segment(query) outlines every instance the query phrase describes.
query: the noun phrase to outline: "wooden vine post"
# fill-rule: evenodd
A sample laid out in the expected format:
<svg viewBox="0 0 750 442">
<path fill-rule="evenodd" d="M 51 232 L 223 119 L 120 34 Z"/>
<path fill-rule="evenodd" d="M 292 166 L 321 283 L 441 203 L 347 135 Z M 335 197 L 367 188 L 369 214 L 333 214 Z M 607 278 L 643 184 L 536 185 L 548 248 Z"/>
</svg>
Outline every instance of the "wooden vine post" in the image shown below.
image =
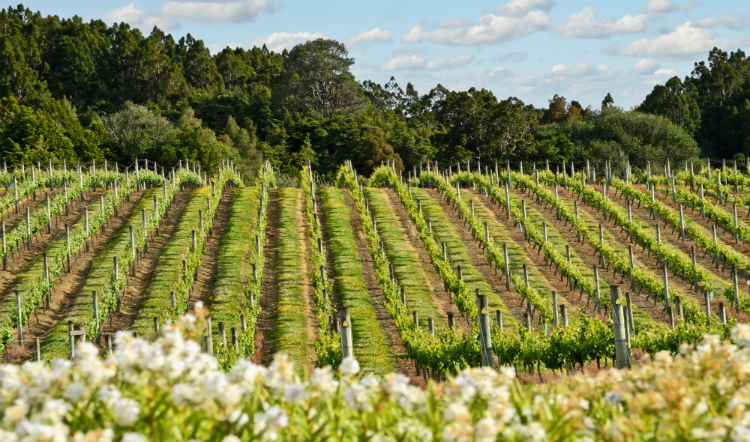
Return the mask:
<svg viewBox="0 0 750 442">
<path fill-rule="evenodd" d="M 489 313 L 488 308 L 488 300 L 487 295 L 480 294 L 480 290 L 476 288 L 476 293 L 478 309 L 478 315 L 480 334 L 481 358 L 481 367 L 493 367 L 493 354 L 491 337 Z"/>
<path fill-rule="evenodd" d="M 339 311 L 339 317 L 341 336 L 342 358 L 354 357 L 353 350 L 353 343 L 351 325 L 350 312 L 348 308 L 344 308 Z"/>
<path fill-rule="evenodd" d="M 622 300 L 620 294 L 620 287 L 613 284 L 610 288 L 611 294 L 612 316 L 614 330 L 616 366 L 618 369 L 627 368 L 632 368 L 631 354 L 626 333 L 626 325 L 622 305 Z"/>
</svg>

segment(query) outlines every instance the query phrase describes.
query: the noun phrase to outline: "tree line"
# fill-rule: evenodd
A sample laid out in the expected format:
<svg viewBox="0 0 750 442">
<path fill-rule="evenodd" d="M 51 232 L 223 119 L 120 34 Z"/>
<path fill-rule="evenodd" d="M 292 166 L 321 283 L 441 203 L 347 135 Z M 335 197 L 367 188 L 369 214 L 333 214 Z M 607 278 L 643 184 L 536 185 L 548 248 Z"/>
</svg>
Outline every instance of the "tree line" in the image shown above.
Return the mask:
<svg viewBox="0 0 750 442">
<path fill-rule="evenodd" d="M 599 109 L 585 108 L 578 102 L 555 94 L 546 108 L 537 108 L 515 97 L 501 98 L 486 89 L 450 90 L 439 84 L 423 95 L 409 83 L 402 87 L 393 78 L 385 84 L 356 80 L 349 70 L 355 61 L 341 42 L 319 38 L 278 53 L 263 47 L 225 49 L 213 56 L 203 42 L 189 34 L 177 40 L 155 27 L 147 36 L 123 22 L 109 26 L 102 21 L 44 16 L 20 5 L 0 10 L 0 154 L 9 164 L 67 158 L 87 161 L 92 159 L 129 162 L 138 156 L 170 165 L 185 157 L 210 170 L 217 167 L 221 158 L 232 158 L 245 175 L 252 175 L 266 158 L 282 173 L 295 173 L 308 159 L 321 174 L 330 175 L 348 158 L 364 174 L 386 159 L 407 170 L 429 159 L 445 164 L 468 160 L 583 161 L 622 163 L 628 158 L 635 167 L 667 160 L 679 161 L 701 157 L 727 158 L 750 153 L 750 58 L 740 50 L 728 54 L 715 48 L 682 80 L 675 76 L 657 87 L 634 110 L 619 109 L 608 92 Z"/>
</svg>

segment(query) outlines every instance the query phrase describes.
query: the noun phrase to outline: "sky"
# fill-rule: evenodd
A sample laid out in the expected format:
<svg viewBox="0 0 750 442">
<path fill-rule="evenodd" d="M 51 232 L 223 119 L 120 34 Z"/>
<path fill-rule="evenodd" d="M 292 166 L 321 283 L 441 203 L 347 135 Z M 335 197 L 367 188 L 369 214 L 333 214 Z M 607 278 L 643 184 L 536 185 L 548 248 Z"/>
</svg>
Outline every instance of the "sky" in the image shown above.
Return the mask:
<svg viewBox="0 0 750 442">
<path fill-rule="evenodd" d="M 604 96 L 610 92 L 617 106 L 628 109 L 638 105 L 654 86 L 676 75 L 682 78 L 690 74 L 696 61 L 705 60 L 712 47 L 750 52 L 750 0 L 642 0 L 580 1 L 576 0 L 444 1 L 402 0 L 354 1 L 318 0 L 165 0 L 147 1 L 89 0 L 75 1 L 41 0 L 23 4 L 44 14 L 128 23 L 148 35 L 155 25 L 178 39 L 188 33 L 202 40 L 215 53 L 227 46 L 248 48 L 264 44 L 276 52 L 314 38 L 329 38 L 344 42 L 355 62 L 351 70 L 357 79 L 385 83 L 393 76 L 403 88 L 410 81 L 422 95 L 438 84 L 458 91 L 472 87 L 490 89 L 500 100 L 512 96 L 544 108 L 555 93 L 598 109 Z"/>
</svg>

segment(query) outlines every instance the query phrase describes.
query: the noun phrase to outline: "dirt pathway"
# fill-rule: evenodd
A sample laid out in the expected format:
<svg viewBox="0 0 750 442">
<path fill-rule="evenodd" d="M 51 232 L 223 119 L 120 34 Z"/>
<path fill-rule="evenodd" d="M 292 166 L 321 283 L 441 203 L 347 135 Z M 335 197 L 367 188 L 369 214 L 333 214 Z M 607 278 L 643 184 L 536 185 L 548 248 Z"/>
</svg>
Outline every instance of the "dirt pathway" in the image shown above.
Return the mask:
<svg viewBox="0 0 750 442">
<path fill-rule="evenodd" d="M 319 224 L 321 233 L 321 240 L 325 251 L 326 257 L 325 269 L 327 282 L 333 281 L 334 270 L 333 267 L 333 259 L 326 234 L 326 221 L 322 210 L 319 192 L 316 192 L 315 196 L 317 220 Z M 329 296 L 333 305 L 338 312 L 342 307 L 341 301 L 336 292 L 335 284 L 330 284 L 331 286 Z"/>
<path fill-rule="evenodd" d="M 101 334 L 113 333 L 119 330 L 127 330 L 132 324 L 146 295 L 146 292 L 154 277 L 154 271 L 162 250 L 177 228 L 180 220 L 189 203 L 192 190 L 188 188 L 177 191 L 165 217 L 160 221 L 158 237 L 153 231 L 149 238 L 148 251 L 140 253 L 137 257 L 135 275 L 130 276 L 123 291 L 120 296 L 121 302 L 121 307 L 119 311 L 113 310 L 101 326 Z"/>
<path fill-rule="evenodd" d="M 459 313 L 450 293 L 445 287 L 444 282 L 435 268 L 424 246 L 415 226 L 395 191 L 389 188 L 383 188 L 381 191 L 386 205 L 399 221 L 399 225 L 389 226 L 399 230 L 404 238 L 407 246 L 419 260 L 420 266 L 424 271 L 427 277 L 427 290 L 433 294 L 432 302 L 441 318 L 447 317 L 447 312 L 454 312 L 457 325 L 466 332 L 471 332 L 471 327 L 467 318 Z"/>
<path fill-rule="evenodd" d="M 679 230 L 673 230 L 671 226 L 665 226 L 663 222 L 660 222 L 660 218 L 653 219 L 649 208 L 634 202 L 631 206 L 632 213 L 642 219 L 653 227 L 659 223 L 662 239 L 667 241 L 672 245 L 680 249 L 690 257 L 691 251 L 690 247 L 694 245 L 696 252 L 696 262 L 726 281 L 730 281 L 732 277 L 731 267 L 719 266 L 715 266 L 713 262 L 713 255 L 708 253 L 697 245 L 692 239 L 688 238 L 683 242 L 680 236 Z M 621 194 L 614 195 L 614 192 L 610 198 L 627 208 L 627 204 L 625 196 Z M 700 218 L 699 212 L 696 212 L 691 218 Z"/>
<path fill-rule="evenodd" d="M 205 244 L 204 252 L 201 258 L 201 264 L 198 269 L 196 278 L 190 290 L 190 295 L 188 301 L 188 310 L 192 311 L 194 306 L 197 301 L 201 301 L 204 306 L 210 307 L 210 303 L 215 280 L 214 278 L 217 266 L 217 258 L 220 245 L 226 231 L 227 225 L 231 215 L 234 198 L 234 190 L 230 188 L 225 188 L 215 214 L 209 237 Z M 211 220 L 204 219 L 204 222 L 211 222 Z"/>
<path fill-rule="evenodd" d="M 90 247 L 88 253 L 83 245 L 72 261 L 71 272 L 64 271 L 54 283 L 51 293 L 50 308 L 39 307 L 30 317 L 27 325 L 24 330 L 24 336 L 41 336 L 53 328 L 68 315 L 71 306 L 76 296 L 86 296 L 90 294 L 79 294 L 80 290 L 84 285 L 94 259 L 109 243 L 125 225 L 128 219 L 144 192 L 141 190 L 131 193 L 130 200 L 124 199 L 118 209 L 120 215 L 114 215 L 106 222 L 104 231 L 98 230 L 96 235 L 91 236 Z"/>
<path fill-rule="evenodd" d="M 717 224 L 717 237 L 728 246 L 733 248 L 741 254 L 750 255 L 750 245 L 741 241 L 737 243 L 733 233 Z M 705 229 L 710 238 L 712 234 L 712 226 L 715 222 L 707 218 L 701 218 L 700 213 L 700 209 L 693 209 L 687 206 L 683 205 L 683 213 Z M 676 211 L 679 211 L 679 204 L 673 202 L 671 194 L 667 196 L 660 192 L 656 191 L 654 196 L 663 203 Z M 716 205 L 732 215 L 732 205 Z M 743 209 L 738 205 L 738 218 L 743 219 Z M 643 186 L 637 186 L 638 189 L 647 192 Z M 689 187 L 683 190 L 689 191 Z"/>
<path fill-rule="evenodd" d="M 279 225 L 280 211 L 278 189 L 268 189 L 267 219 L 264 252 L 265 258 L 260 290 L 260 301 L 261 309 L 256 323 L 255 334 L 255 345 L 253 362 L 267 365 L 271 362 L 274 348 L 274 332 L 276 324 L 275 306 L 278 295 L 277 264 L 278 259 Z"/>
<path fill-rule="evenodd" d="M 46 207 L 46 193 L 49 193 L 50 199 L 51 199 L 62 190 L 55 188 L 51 190 L 41 191 L 44 189 L 38 189 L 35 200 L 31 194 L 19 201 L 19 210 L 17 214 L 13 203 L 3 214 L 2 219 L 5 223 L 6 233 L 25 221 L 25 211 L 27 206 L 31 213 L 39 207 Z"/>
<path fill-rule="evenodd" d="M 627 246 L 632 244 L 633 256 L 635 265 L 645 269 L 658 281 L 662 281 L 663 277 L 663 266 L 659 266 L 657 256 L 649 254 L 643 250 L 641 246 L 631 241 L 623 229 L 614 222 L 609 220 L 598 210 L 587 203 L 579 204 L 579 211 L 584 211 L 587 215 L 598 223 L 601 223 L 603 228 L 616 242 L 615 247 L 619 247 L 627 253 Z M 677 275 L 669 270 L 669 285 L 670 289 L 676 289 L 702 303 L 702 295 L 694 290 Z M 559 188 L 559 194 L 565 197 L 573 199 L 576 197 L 567 190 Z M 652 294 L 653 303 L 661 303 L 656 294 Z"/>
<path fill-rule="evenodd" d="M 344 193 L 344 200 L 351 213 L 351 223 L 358 249 L 358 256 L 362 267 L 363 277 L 375 311 L 378 322 L 388 340 L 389 345 L 396 356 L 396 364 L 400 372 L 408 376 L 413 384 L 424 384 L 423 379 L 417 375 L 416 368 L 412 361 L 401 357 L 406 355 L 406 351 L 394 321 L 389 314 L 385 306 L 385 296 L 382 289 L 378 283 L 373 261 L 368 248 L 367 239 L 354 201 L 348 189 Z"/>
<path fill-rule="evenodd" d="M 464 189 L 465 192 L 472 195 L 477 205 L 494 214 L 495 220 L 502 225 L 515 245 L 523 250 L 528 260 L 527 267 L 529 274 L 534 273 L 540 276 L 541 283 L 548 292 L 556 291 L 559 295 L 558 300 L 559 305 L 565 305 L 569 315 L 573 315 L 578 308 L 578 304 L 575 300 L 574 290 L 568 287 L 564 279 L 558 272 L 551 260 L 547 264 L 540 248 L 533 242 L 527 240 L 513 219 L 508 219 L 506 210 L 492 203 L 487 197 L 472 189 Z M 551 293 L 550 295 L 550 306 L 551 304 Z"/>
<path fill-rule="evenodd" d="M 617 275 L 611 265 L 605 268 L 599 267 L 599 277 L 610 285 L 619 285 L 623 286 L 625 292 L 631 292 L 631 301 L 642 311 L 655 320 L 664 322 L 668 322 L 668 317 L 663 307 L 659 304 L 654 302 L 653 298 L 649 297 L 647 292 L 640 290 L 630 290 L 629 280 L 624 279 L 623 274 Z M 593 244 L 584 239 L 579 242 L 577 233 L 573 226 L 569 224 L 562 225 L 563 221 L 560 221 L 557 225 L 559 231 L 568 241 L 588 266 L 599 265 L 599 254 Z M 556 217 L 556 210 L 550 205 L 537 203 L 533 196 L 530 195 L 526 203 L 535 208 L 549 219 Z M 592 302 L 586 313 L 595 312 L 595 302 Z M 602 293 L 602 296 L 610 296 L 609 293 Z M 580 204 L 578 209 L 581 210 Z M 561 196 L 563 192 L 559 192 Z"/>
<path fill-rule="evenodd" d="M 506 283 L 504 277 L 502 277 L 493 264 L 489 263 L 484 252 L 480 247 L 478 242 L 472 236 L 471 229 L 438 191 L 430 188 L 423 188 L 440 207 L 459 233 L 464 244 L 472 264 L 479 272 L 482 277 L 493 287 L 502 300 L 509 312 L 511 312 L 519 324 L 524 324 L 525 319 L 524 315 L 526 311 L 525 302 L 515 291 L 506 289 Z"/>
<path fill-rule="evenodd" d="M 302 281 L 300 293 L 305 306 L 306 328 L 308 339 L 308 349 L 307 366 L 311 371 L 315 364 L 317 357 L 315 353 L 314 344 L 318 338 L 318 321 L 315 313 L 314 288 L 312 282 L 312 273 L 316 269 L 312 269 L 310 261 L 312 254 L 309 236 L 310 234 L 307 223 L 306 210 L 306 198 L 301 190 L 297 202 L 297 230 L 298 234 L 297 243 L 297 249 L 299 252 L 300 273 Z"/>
<path fill-rule="evenodd" d="M 101 191 L 91 191 L 86 194 L 84 201 L 78 198 L 70 202 L 68 215 L 62 214 L 52 220 L 52 234 L 48 233 L 46 226 L 38 233 L 32 236 L 31 249 L 27 250 L 25 243 L 18 246 L 7 258 L 7 269 L 0 272 L 0 300 L 5 298 L 7 290 L 16 282 L 18 274 L 22 272 L 36 257 L 43 253 L 54 240 L 64 235 L 66 224 L 72 226 L 83 214 L 86 207 L 99 198 Z M 91 238 L 95 238 L 101 232 L 94 232 Z M 77 255 L 72 261 L 78 260 Z"/>
</svg>

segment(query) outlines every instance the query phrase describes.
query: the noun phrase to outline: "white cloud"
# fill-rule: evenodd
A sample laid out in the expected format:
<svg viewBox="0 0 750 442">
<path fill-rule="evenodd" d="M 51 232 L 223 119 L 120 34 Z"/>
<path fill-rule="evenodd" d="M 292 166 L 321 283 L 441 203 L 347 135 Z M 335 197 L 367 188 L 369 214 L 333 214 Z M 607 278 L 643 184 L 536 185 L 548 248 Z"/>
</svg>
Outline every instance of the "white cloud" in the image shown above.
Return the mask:
<svg viewBox="0 0 750 442">
<path fill-rule="evenodd" d="M 290 49 L 295 46 L 304 42 L 321 38 L 327 38 L 327 36 L 321 33 L 300 32 L 294 33 L 280 32 L 276 32 L 264 37 L 255 38 L 251 42 L 251 46 L 261 46 L 265 44 L 269 50 L 276 52 L 280 52 L 286 49 Z"/>
<path fill-rule="evenodd" d="M 513 0 L 497 7 L 494 11 L 496 15 L 513 16 L 521 16 L 532 10 L 538 9 L 546 12 L 550 10 L 555 3 L 553 0 Z"/>
<path fill-rule="evenodd" d="M 181 18 L 221 23 L 234 22 L 234 23 L 249 22 L 253 21 L 260 12 L 274 12 L 275 8 L 271 2 L 266 0 L 206 1 L 174 0 L 169 0 L 161 7 L 161 13 L 169 17 Z"/>
<path fill-rule="evenodd" d="M 102 18 L 106 23 L 125 22 L 144 31 L 149 31 L 155 26 L 165 30 L 179 29 L 178 19 L 188 19 L 220 23 L 232 22 L 236 23 L 253 21 L 260 12 L 274 12 L 275 8 L 269 0 L 241 0 L 229 1 L 223 0 L 209 1 L 169 0 L 156 12 L 149 12 L 140 7 L 138 3 L 132 2 L 123 7 L 112 10 L 102 14 Z"/>
<path fill-rule="evenodd" d="M 138 28 L 144 31 L 150 31 L 155 26 L 167 30 L 178 28 L 177 22 L 161 14 L 153 14 L 148 12 L 143 9 L 135 2 L 128 3 L 128 5 L 103 13 L 101 17 L 104 22 L 109 23 L 117 23 L 124 22 L 129 24 L 133 27 Z"/>
<path fill-rule="evenodd" d="M 401 41 L 408 43 L 413 43 L 425 41 L 442 44 L 465 45 L 474 45 L 506 41 L 525 36 L 539 30 L 549 28 L 551 21 L 544 11 L 551 7 L 552 2 L 543 0 L 514 0 L 499 7 L 493 12 L 483 16 L 476 22 L 471 22 L 462 19 L 439 22 L 428 27 L 416 25 L 411 28 Z"/>
<path fill-rule="evenodd" d="M 467 55 L 445 58 L 440 58 L 428 61 L 416 55 L 412 54 L 413 55 L 392 58 L 381 67 L 381 71 L 416 70 L 421 70 L 426 69 L 432 71 L 455 68 L 466 64 L 473 60 L 475 56 Z"/>
<path fill-rule="evenodd" d="M 595 66 L 585 62 L 574 67 L 569 68 L 564 65 L 554 65 L 550 72 L 534 76 L 519 77 L 513 82 L 515 87 L 527 92 L 534 91 L 546 91 L 551 95 L 555 93 L 574 94 L 578 94 L 584 91 L 601 88 L 601 83 L 611 79 L 615 73 L 606 65 Z"/>
<path fill-rule="evenodd" d="M 644 13 L 633 16 L 627 14 L 617 20 L 606 19 L 602 20 L 596 20 L 595 11 L 593 7 L 589 6 L 577 13 L 572 14 L 563 22 L 553 27 L 555 31 L 566 37 L 581 38 L 602 38 L 617 34 L 624 34 L 637 33 L 646 29 L 646 21 L 647 17 Z"/>
<path fill-rule="evenodd" d="M 501 65 L 502 66 L 497 66 L 491 70 L 490 71 L 488 75 L 491 76 L 495 76 L 504 75 L 508 73 L 509 72 L 507 68 L 506 67 Z"/>
<path fill-rule="evenodd" d="M 654 71 L 654 75 L 661 76 L 667 76 L 671 77 L 677 75 L 677 71 L 672 69 L 668 69 L 662 68 Z"/>
<path fill-rule="evenodd" d="M 744 17 L 740 15 L 729 15 L 725 16 L 715 17 L 709 16 L 698 19 L 692 22 L 695 27 L 703 28 L 724 27 L 736 30 L 741 30 L 746 23 L 747 16 Z"/>
<path fill-rule="evenodd" d="M 659 63 L 654 60 L 646 58 L 642 58 L 634 66 L 632 70 L 636 73 L 641 74 L 649 74 L 653 73 L 655 69 L 659 67 Z"/>
<path fill-rule="evenodd" d="M 719 38 L 706 29 L 695 27 L 690 21 L 678 26 L 672 31 L 666 34 L 661 35 L 651 40 L 644 38 L 639 39 L 633 42 L 625 48 L 618 52 L 622 55 L 642 57 L 679 57 L 684 56 L 688 57 L 700 54 L 706 54 L 713 46 L 723 47 L 727 41 Z"/>
<path fill-rule="evenodd" d="M 384 64 L 381 68 L 381 70 L 386 71 L 409 70 L 420 69 L 424 67 L 425 63 L 424 59 L 415 55 L 410 55 L 412 56 L 397 57 L 390 60 Z"/>
<path fill-rule="evenodd" d="M 675 11 L 680 8 L 669 0 L 650 0 L 647 6 L 646 11 L 648 13 L 666 13 Z"/>
<path fill-rule="evenodd" d="M 465 55 L 449 58 L 443 58 L 437 59 L 427 62 L 425 66 L 429 70 L 437 70 L 445 68 L 453 68 L 461 66 L 466 64 L 475 58 L 471 55 Z"/>
<path fill-rule="evenodd" d="M 379 42 L 387 42 L 391 40 L 391 31 L 382 29 L 379 27 L 356 34 L 345 41 L 346 46 L 353 46 L 369 44 Z"/>
</svg>

